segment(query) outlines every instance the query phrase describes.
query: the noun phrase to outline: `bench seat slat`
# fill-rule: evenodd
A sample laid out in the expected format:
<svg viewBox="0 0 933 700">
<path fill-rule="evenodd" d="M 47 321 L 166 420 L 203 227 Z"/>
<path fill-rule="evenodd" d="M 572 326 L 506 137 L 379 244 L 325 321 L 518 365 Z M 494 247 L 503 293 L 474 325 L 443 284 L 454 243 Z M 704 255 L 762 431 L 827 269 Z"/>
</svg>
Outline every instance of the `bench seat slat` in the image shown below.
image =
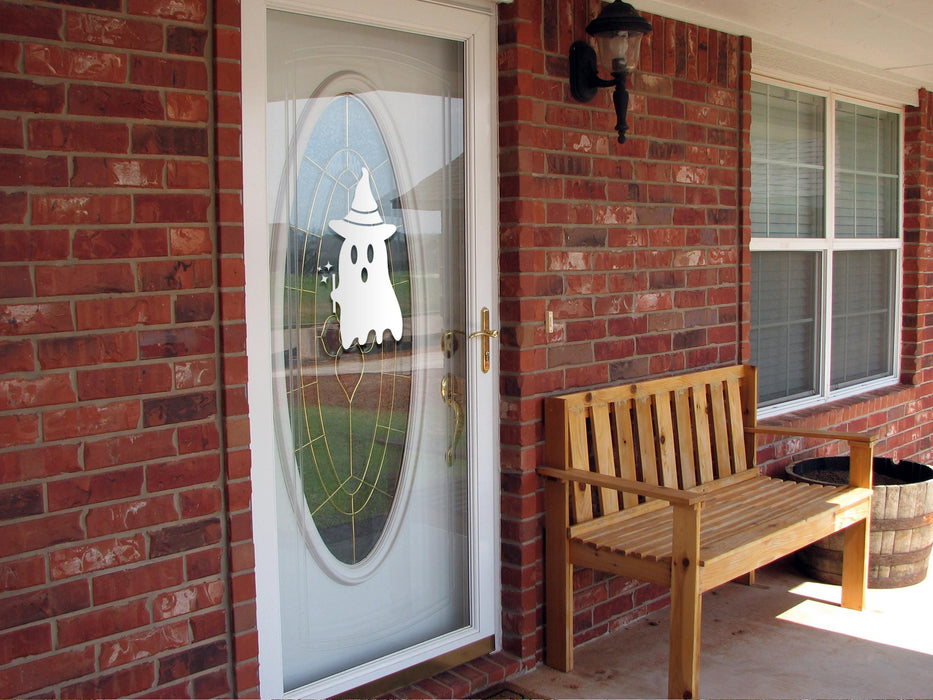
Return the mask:
<svg viewBox="0 0 933 700">
<path fill-rule="evenodd" d="M 865 495 L 843 486 L 839 487 L 795 483 L 760 477 L 755 484 L 749 485 L 739 494 L 730 494 L 728 499 L 710 502 L 705 506 L 701 526 L 702 555 L 701 565 L 708 566 L 710 558 L 720 557 L 723 552 L 769 535 L 785 525 L 802 519 L 815 518 L 863 502 Z M 673 507 L 664 506 L 629 522 L 629 527 L 606 528 L 600 532 L 573 538 L 575 542 L 622 555 L 656 561 L 670 560 L 671 551 Z M 754 525 L 749 526 L 749 522 L 757 513 L 758 517 Z"/>
</svg>

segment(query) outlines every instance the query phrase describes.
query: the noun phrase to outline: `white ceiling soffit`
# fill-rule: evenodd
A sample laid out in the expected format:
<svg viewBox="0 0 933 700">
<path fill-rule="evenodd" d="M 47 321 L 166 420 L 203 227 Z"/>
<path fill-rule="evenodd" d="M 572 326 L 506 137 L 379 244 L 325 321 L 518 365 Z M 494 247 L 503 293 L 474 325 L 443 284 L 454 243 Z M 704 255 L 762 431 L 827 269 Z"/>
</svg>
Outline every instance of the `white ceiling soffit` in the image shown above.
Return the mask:
<svg viewBox="0 0 933 700">
<path fill-rule="evenodd" d="M 686 21 L 723 31 L 753 38 L 752 65 L 756 73 L 791 80 L 803 81 L 816 87 L 836 88 L 853 95 L 882 100 L 895 105 L 916 104 L 920 86 L 933 91 L 933 0 L 634 0 L 638 10 Z"/>
</svg>

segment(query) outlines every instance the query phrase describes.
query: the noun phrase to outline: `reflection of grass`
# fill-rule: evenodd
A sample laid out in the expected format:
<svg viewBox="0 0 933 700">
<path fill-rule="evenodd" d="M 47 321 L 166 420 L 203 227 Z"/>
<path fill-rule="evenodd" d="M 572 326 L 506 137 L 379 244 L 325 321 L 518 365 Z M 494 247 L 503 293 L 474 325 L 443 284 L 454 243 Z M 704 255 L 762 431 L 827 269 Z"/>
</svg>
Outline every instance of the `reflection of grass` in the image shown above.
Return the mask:
<svg viewBox="0 0 933 700">
<path fill-rule="evenodd" d="M 318 531 L 336 557 L 349 562 L 340 552 L 352 557 L 348 539 L 367 540 L 358 544 L 357 557 L 364 556 L 377 538 L 392 506 L 398 482 L 404 448 L 404 438 L 407 427 L 407 413 L 341 407 L 303 404 L 292 409 L 293 434 L 297 444 L 303 445 L 296 452 L 296 459 L 301 476 L 306 500 Z"/>
<path fill-rule="evenodd" d="M 297 317 L 286 319 L 289 323 L 304 326 L 323 323 L 332 312 L 333 307 L 330 295 L 332 288 L 330 278 L 326 284 L 322 283 L 320 275 L 305 274 L 301 275 L 286 275 L 285 286 L 287 293 L 294 294 L 293 303 L 297 301 Z M 392 275 L 392 282 L 403 317 L 411 316 L 411 279 L 408 270 L 401 270 Z"/>
</svg>

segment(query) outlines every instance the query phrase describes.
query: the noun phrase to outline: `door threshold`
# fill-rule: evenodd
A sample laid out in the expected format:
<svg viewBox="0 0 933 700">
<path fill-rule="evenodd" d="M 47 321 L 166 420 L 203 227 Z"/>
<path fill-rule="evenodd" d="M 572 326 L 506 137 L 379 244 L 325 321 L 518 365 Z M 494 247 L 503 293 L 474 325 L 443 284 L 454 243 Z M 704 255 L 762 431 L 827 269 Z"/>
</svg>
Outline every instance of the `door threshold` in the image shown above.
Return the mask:
<svg viewBox="0 0 933 700">
<path fill-rule="evenodd" d="M 331 700 L 340 700 L 346 698 L 375 698 L 425 679 L 430 678 L 450 669 L 491 653 L 495 651 L 495 636 L 490 636 L 397 672 L 375 681 L 357 687 L 332 697 Z"/>
</svg>

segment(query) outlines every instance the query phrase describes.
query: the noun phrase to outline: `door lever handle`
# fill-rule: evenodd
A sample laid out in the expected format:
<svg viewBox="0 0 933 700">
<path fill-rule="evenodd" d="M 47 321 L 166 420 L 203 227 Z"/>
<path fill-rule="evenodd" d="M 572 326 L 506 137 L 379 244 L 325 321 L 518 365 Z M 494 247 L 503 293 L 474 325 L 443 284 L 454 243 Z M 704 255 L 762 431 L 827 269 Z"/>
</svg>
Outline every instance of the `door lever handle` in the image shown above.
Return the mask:
<svg viewBox="0 0 933 700">
<path fill-rule="evenodd" d="M 490 319 L 490 312 L 488 307 L 483 307 L 481 311 L 481 328 L 467 336 L 471 339 L 479 337 L 481 341 L 482 363 L 482 369 L 483 373 L 488 373 L 490 369 L 491 354 L 490 353 L 490 338 L 497 338 L 499 334 L 498 330 L 490 329 L 489 325 Z"/>
</svg>

